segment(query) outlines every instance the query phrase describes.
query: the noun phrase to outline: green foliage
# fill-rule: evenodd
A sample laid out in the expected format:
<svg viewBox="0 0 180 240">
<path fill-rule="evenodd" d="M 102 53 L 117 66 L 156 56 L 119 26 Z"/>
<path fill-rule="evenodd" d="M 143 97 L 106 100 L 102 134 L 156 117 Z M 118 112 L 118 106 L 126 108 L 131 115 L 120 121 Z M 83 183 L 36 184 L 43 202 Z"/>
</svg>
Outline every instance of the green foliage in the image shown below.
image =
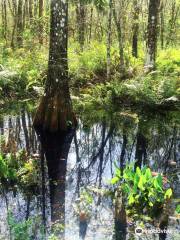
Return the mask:
<svg viewBox="0 0 180 240">
<path fill-rule="evenodd" d="M 93 201 L 93 197 L 91 193 L 88 191 L 84 189 L 80 191 L 80 197 L 77 199 L 76 200 L 75 204 L 73 204 L 74 212 L 75 210 L 76 215 L 80 218 L 82 217 L 87 219 L 89 218 L 91 214 Z"/>
<path fill-rule="evenodd" d="M 116 167 L 115 177 L 111 179 L 111 184 L 116 185 L 117 189 L 121 189 L 128 200 L 127 205 L 128 213 L 130 214 L 135 213 L 142 214 L 146 212 L 148 216 L 154 216 L 158 211 L 162 209 L 164 204 L 172 197 L 172 188 L 165 189 L 163 182 L 163 177 L 159 173 L 157 176 L 153 176 L 150 168 L 144 166 L 141 170 L 138 166 L 134 171 L 134 163 L 126 166 L 122 174 L 120 169 Z"/>
<path fill-rule="evenodd" d="M 25 48 L 17 49 L 16 51 L 12 51 L 10 48 L 6 49 L 6 56 L 3 55 L 0 62 L 5 70 L 0 72 L 0 89 L 6 97 L 18 97 L 23 98 L 30 95 L 33 96 L 32 94 L 37 92 L 43 85 L 46 77 L 47 61 L 47 52 L 45 48 L 39 49 L 37 46 L 32 49 Z"/>
<path fill-rule="evenodd" d="M 3 187 L 10 190 L 10 189 L 15 190 L 18 186 L 22 192 L 26 195 L 29 195 L 36 194 L 38 190 L 39 170 L 38 164 L 36 160 L 30 157 L 28 157 L 25 151 L 20 151 L 15 154 L 10 153 L 6 154 L 0 154 L 0 177 L 1 187 Z"/>
<path fill-rule="evenodd" d="M 13 216 L 9 212 L 8 220 L 8 224 L 11 232 L 12 238 L 14 240 L 19 240 L 21 239 L 26 240 L 30 240 L 32 236 L 31 235 L 31 231 L 30 231 L 32 224 L 33 223 L 31 219 L 27 220 L 28 221 L 17 222 Z"/>
<path fill-rule="evenodd" d="M 45 239 L 44 236 L 42 227 L 40 227 L 41 221 L 42 220 L 38 217 L 29 218 L 28 220 L 23 220 L 19 221 L 13 216 L 12 212 L 9 212 L 8 215 L 8 220 L 7 218 L 9 229 L 10 229 L 11 239 L 14 240 L 21 240 L 21 239 L 25 240 L 29 240 L 37 238 L 38 235 L 38 239 Z"/>
<path fill-rule="evenodd" d="M 176 207 L 176 210 L 175 210 L 177 214 L 180 214 L 180 205 L 179 203 Z"/>
<path fill-rule="evenodd" d="M 171 48 L 161 51 L 157 59 L 157 66 L 158 70 L 159 70 L 164 74 L 175 74 L 180 75 L 180 53 L 179 49 Z"/>
<path fill-rule="evenodd" d="M 161 75 L 157 73 L 152 73 L 145 76 L 139 77 L 135 79 L 128 80 L 124 82 L 120 82 L 116 80 L 111 82 L 107 82 L 106 84 L 99 84 L 94 87 L 90 89 L 84 94 L 84 93 L 80 95 L 82 101 L 78 101 L 77 103 L 82 109 L 89 108 L 97 108 L 102 109 L 111 107 L 121 104 L 121 106 L 134 105 L 152 107 L 167 105 L 178 106 L 179 100 L 179 82 L 177 76 L 176 78 L 171 76 L 166 77 Z"/>
<path fill-rule="evenodd" d="M 80 53 L 79 47 L 78 45 L 73 43 L 70 45 L 69 54 L 70 63 L 69 64 L 69 71 L 72 81 L 73 85 L 77 85 L 79 86 L 83 85 L 89 81 L 90 80 L 97 79 L 104 76 L 100 76 L 106 72 L 106 46 L 104 43 L 100 43 L 93 41 L 88 48 L 84 49 L 84 51 Z"/>
</svg>

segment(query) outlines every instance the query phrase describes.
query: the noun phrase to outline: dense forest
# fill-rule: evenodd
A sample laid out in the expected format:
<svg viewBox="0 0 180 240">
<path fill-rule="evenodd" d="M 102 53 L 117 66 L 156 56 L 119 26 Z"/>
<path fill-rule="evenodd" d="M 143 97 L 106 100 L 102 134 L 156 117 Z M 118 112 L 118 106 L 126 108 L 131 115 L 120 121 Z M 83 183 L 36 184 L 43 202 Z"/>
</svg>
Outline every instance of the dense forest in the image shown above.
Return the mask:
<svg viewBox="0 0 180 240">
<path fill-rule="evenodd" d="M 0 171 L 0 239 L 9 240 L 57 240 L 84 240 L 88 239 L 103 240 L 139 239 L 140 235 L 149 239 L 179 239 L 180 199 L 179 179 L 180 155 L 179 129 L 180 73 L 180 0 L 40 0 L 0 0 Z"/>
</svg>

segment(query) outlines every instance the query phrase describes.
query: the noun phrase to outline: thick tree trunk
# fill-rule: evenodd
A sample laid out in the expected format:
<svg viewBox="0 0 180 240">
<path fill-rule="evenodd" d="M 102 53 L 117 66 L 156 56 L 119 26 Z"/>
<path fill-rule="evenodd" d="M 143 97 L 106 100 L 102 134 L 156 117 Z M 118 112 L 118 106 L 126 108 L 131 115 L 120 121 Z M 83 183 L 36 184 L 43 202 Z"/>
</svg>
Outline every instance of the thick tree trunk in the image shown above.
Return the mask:
<svg viewBox="0 0 180 240">
<path fill-rule="evenodd" d="M 67 0 L 55 0 L 51 2 L 51 15 L 50 38 L 49 63 L 48 64 L 48 74 L 46 83 L 44 96 L 42 98 L 34 119 L 34 126 L 41 129 L 53 132 L 61 131 L 66 131 L 75 127 L 76 121 L 72 108 L 72 104 L 71 102 L 68 81 L 68 61 L 67 57 L 68 31 L 68 7 Z"/>
<path fill-rule="evenodd" d="M 157 48 L 157 37 L 158 33 L 157 29 L 158 23 L 158 17 L 160 2 L 160 0 L 150 0 L 149 3 L 149 11 L 148 18 L 147 37 L 147 41 L 146 45 L 147 48 L 145 65 L 146 71 L 149 71 L 155 69 L 156 52 Z"/>
<path fill-rule="evenodd" d="M 132 32 L 133 30 L 132 45 L 132 54 L 136 59 L 138 56 L 138 38 L 139 22 L 139 13 L 140 9 L 139 8 L 139 4 L 137 0 L 134 0 L 133 4 L 134 8 L 133 17 L 133 25 Z"/>
</svg>

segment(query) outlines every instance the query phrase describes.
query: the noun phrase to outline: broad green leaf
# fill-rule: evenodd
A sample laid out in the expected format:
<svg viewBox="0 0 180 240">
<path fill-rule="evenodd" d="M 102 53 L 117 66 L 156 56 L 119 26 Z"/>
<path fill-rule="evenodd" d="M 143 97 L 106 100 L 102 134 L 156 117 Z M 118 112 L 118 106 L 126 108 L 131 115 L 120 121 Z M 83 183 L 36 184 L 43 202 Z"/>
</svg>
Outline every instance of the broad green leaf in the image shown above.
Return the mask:
<svg viewBox="0 0 180 240">
<path fill-rule="evenodd" d="M 145 190 L 144 185 L 145 180 L 144 182 L 144 176 L 140 176 L 139 182 L 138 185 L 139 189 L 143 191 Z"/>
<path fill-rule="evenodd" d="M 115 175 L 120 178 L 121 176 L 121 170 L 118 168 L 116 168 L 115 171 Z"/>
<path fill-rule="evenodd" d="M 152 207 L 153 207 L 153 203 L 151 202 L 149 202 L 149 206 Z"/>
<path fill-rule="evenodd" d="M 157 176 L 159 177 L 154 178 L 154 183 L 153 183 L 156 190 L 162 191 L 162 187 L 163 183 L 162 180 L 162 176 L 160 175 Z"/>
<path fill-rule="evenodd" d="M 115 176 L 115 177 L 111 179 L 111 184 L 113 184 L 113 185 L 117 183 L 119 181 L 119 177 Z"/>
<path fill-rule="evenodd" d="M 145 173 L 145 177 L 147 181 L 148 180 L 152 178 L 152 176 L 150 168 L 147 168 Z"/>
<path fill-rule="evenodd" d="M 141 174 L 141 170 L 138 166 L 136 169 L 137 176 L 138 175 L 140 178 Z"/>
<path fill-rule="evenodd" d="M 132 205 L 135 201 L 135 199 L 132 194 L 129 196 L 128 203 L 130 205 Z"/>
<path fill-rule="evenodd" d="M 166 198 L 164 199 L 169 198 L 172 196 L 172 189 L 170 187 L 165 193 L 164 197 Z"/>
</svg>

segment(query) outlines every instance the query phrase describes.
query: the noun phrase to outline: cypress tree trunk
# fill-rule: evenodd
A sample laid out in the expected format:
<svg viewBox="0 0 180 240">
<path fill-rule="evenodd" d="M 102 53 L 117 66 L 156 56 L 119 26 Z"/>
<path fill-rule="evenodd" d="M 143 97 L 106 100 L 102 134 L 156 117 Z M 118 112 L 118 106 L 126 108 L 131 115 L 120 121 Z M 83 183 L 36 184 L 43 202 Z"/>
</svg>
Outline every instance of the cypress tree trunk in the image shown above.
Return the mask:
<svg viewBox="0 0 180 240">
<path fill-rule="evenodd" d="M 50 38 L 49 60 L 48 65 L 48 74 L 46 83 L 44 96 L 42 98 L 34 119 L 34 126 L 38 128 L 52 132 L 62 131 L 66 131 L 75 127 L 76 121 L 72 108 L 69 89 L 68 80 L 68 62 L 67 58 L 68 30 L 68 5 L 67 0 L 55 0 L 51 2 L 51 15 Z"/>
<path fill-rule="evenodd" d="M 157 37 L 158 33 L 157 29 L 158 23 L 158 15 L 160 3 L 160 0 L 150 0 L 149 3 L 149 11 L 148 18 L 147 37 L 147 44 L 146 42 L 147 47 L 146 58 L 145 67 L 147 71 L 155 69 L 156 52 L 157 48 Z"/>
</svg>

